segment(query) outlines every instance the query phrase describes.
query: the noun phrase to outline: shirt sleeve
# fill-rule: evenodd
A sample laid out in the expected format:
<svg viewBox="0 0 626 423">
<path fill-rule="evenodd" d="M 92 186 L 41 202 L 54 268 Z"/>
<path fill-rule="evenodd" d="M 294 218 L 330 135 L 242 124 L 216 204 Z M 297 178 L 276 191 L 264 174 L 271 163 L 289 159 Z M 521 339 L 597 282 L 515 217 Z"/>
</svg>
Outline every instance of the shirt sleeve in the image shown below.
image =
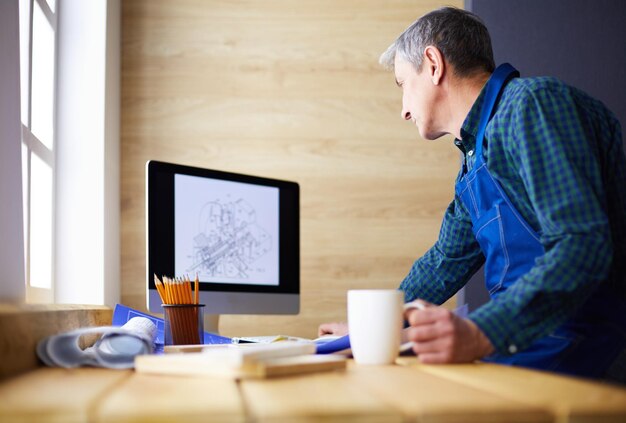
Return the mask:
<svg viewBox="0 0 626 423">
<path fill-rule="evenodd" d="M 540 227 L 539 233 L 545 254 L 536 259 L 534 267 L 496 298 L 470 314 L 470 319 L 476 323 L 491 341 L 497 352 L 507 354 L 522 350 L 539 338 L 548 334 L 566 321 L 585 301 L 599 284 L 608 276 L 612 255 L 612 247 L 601 172 L 594 150 L 595 141 L 587 136 L 578 117 L 578 111 L 569 91 L 564 87 L 529 90 L 520 99 L 513 114 L 508 137 L 504 140 L 506 153 L 518 171 Z"/>
<path fill-rule="evenodd" d="M 459 199 L 455 198 L 448 207 L 445 213 L 437 242 L 421 258 L 417 259 L 399 288 L 405 292 L 405 301 L 411 301 L 418 298 L 436 304 L 442 304 L 459 290 L 480 267 L 484 261 L 484 257 L 473 234 L 471 220 L 467 211 Z"/>
</svg>

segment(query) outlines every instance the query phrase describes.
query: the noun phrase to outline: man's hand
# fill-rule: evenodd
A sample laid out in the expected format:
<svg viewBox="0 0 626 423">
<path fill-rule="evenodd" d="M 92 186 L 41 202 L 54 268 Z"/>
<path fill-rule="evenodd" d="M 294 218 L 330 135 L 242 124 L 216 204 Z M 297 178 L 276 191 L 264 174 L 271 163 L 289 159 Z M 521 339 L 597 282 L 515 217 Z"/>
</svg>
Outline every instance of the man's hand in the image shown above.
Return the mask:
<svg viewBox="0 0 626 423">
<path fill-rule="evenodd" d="M 426 307 L 422 310 L 410 309 L 405 312 L 405 317 L 410 325 L 406 332 L 408 341 L 414 342 L 412 350 L 418 355 L 421 362 L 426 363 L 456 363 L 471 362 L 491 354 L 494 350 L 493 345 L 480 329 L 471 320 L 460 318 L 449 310 L 423 302 Z"/>
<path fill-rule="evenodd" d="M 334 323 L 325 323 L 320 325 L 318 329 L 318 336 L 327 335 L 332 335 L 343 336 L 348 334 L 348 327 L 347 323 L 338 323 L 332 322 Z"/>
</svg>

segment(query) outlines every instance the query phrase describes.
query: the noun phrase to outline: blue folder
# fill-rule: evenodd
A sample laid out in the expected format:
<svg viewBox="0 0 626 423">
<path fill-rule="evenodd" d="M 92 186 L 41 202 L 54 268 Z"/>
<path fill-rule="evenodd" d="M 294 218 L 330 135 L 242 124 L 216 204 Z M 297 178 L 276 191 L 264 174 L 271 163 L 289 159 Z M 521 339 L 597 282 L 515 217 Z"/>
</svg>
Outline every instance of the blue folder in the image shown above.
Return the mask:
<svg viewBox="0 0 626 423">
<path fill-rule="evenodd" d="M 328 342 L 320 343 L 317 345 L 316 354 L 328 354 L 340 352 L 345 351 L 351 348 L 350 343 L 349 334 L 342 337 Z"/>
</svg>

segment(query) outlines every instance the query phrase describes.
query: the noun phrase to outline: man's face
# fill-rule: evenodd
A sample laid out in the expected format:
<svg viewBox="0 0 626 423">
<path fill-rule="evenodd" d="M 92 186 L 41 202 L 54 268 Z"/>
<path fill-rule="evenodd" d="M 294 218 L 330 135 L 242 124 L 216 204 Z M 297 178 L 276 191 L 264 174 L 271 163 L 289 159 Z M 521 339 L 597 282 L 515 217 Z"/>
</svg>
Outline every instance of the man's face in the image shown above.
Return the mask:
<svg viewBox="0 0 626 423">
<path fill-rule="evenodd" d="M 394 65 L 395 76 L 397 84 L 401 87 L 403 93 L 402 102 L 402 118 L 411 121 L 416 125 L 421 136 L 425 139 L 433 140 L 440 137 L 445 134 L 437 126 L 436 117 L 436 113 L 437 86 L 432 82 L 432 78 L 427 69 L 425 61 L 419 73 L 412 64 L 396 55 Z"/>
</svg>

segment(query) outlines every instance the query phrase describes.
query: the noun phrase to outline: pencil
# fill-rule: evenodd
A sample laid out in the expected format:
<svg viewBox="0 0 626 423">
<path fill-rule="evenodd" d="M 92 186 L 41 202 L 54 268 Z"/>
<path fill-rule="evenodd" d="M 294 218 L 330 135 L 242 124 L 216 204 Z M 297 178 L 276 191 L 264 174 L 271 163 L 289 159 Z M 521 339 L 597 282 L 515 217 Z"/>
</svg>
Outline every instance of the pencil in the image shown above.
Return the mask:
<svg viewBox="0 0 626 423">
<path fill-rule="evenodd" d="M 187 298 L 186 285 L 184 281 L 184 278 L 180 277 L 178 278 L 180 291 L 181 297 L 181 303 L 184 304 L 188 304 Z"/>
<path fill-rule="evenodd" d="M 156 288 L 163 304 L 167 303 L 165 295 L 164 288 L 161 282 L 156 275 L 155 273 L 154 275 L 154 280 Z"/>
<path fill-rule="evenodd" d="M 182 303 L 180 301 L 177 282 L 175 278 L 174 279 L 170 279 L 171 285 L 172 283 L 172 288 L 174 304 L 178 304 Z"/>
<path fill-rule="evenodd" d="M 181 303 L 184 304 L 189 304 L 188 298 L 187 287 L 186 283 L 185 282 L 184 277 L 179 277 L 179 283 L 181 295 Z"/>
<path fill-rule="evenodd" d="M 184 279 L 185 289 L 186 301 L 188 304 L 192 304 L 193 302 L 191 290 L 191 284 L 188 276 L 186 275 Z"/>
<path fill-rule="evenodd" d="M 165 276 L 162 276 L 163 289 L 165 296 L 165 303 L 168 304 L 170 303 L 169 291 L 169 287 L 167 283 L 167 280 Z"/>
</svg>

